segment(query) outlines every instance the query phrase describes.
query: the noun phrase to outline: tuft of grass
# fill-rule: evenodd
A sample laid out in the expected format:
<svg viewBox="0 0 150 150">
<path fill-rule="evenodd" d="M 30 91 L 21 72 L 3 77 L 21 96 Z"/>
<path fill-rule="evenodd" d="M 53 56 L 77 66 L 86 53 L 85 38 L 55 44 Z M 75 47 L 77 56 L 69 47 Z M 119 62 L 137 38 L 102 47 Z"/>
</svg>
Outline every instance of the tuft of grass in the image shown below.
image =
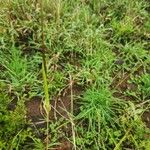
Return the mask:
<svg viewBox="0 0 150 150">
<path fill-rule="evenodd" d="M 80 109 L 81 112 L 80 112 L 78 117 L 86 120 L 87 119 L 89 126 L 90 129 L 96 128 L 96 127 L 98 123 L 99 127 L 100 129 L 100 125 L 104 125 L 104 126 L 112 121 L 113 115 L 114 117 L 114 112 L 112 111 L 113 99 L 112 94 L 109 90 L 109 89 L 103 86 L 99 88 L 93 88 L 87 89 L 83 96 Z"/>
<path fill-rule="evenodd" d="M 33 85 L 36 80 L 36 78 L 32 73 L 32 69 L 29 64 L 33 62 L 28 62 L 26 56 L 23 57 L 21 52 L 22 51 L 15 47 L 12 47 L 9 54 L 3 53 L 1 51 L 0 63 L 1 61 L 2 66 L 4 69 L 4 74 L 1 74 L 1 79 L 3 80 L 11 86 L 12 90 L 15 90 L 24 91 L 26 87 L 31 87 L 29 86 Z"/>
</svg>

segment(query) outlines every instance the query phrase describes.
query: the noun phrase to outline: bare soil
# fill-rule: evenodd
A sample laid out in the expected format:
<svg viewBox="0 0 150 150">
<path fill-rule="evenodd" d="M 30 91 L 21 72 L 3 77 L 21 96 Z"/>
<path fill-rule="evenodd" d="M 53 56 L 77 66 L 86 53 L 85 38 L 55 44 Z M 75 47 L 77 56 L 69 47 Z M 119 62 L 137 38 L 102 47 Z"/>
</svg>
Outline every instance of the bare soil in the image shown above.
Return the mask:
<svg viewBox="0 0 150 150">
<path fill-rule="evenodd" d="M 64 90 L 61 96 L 56 97 L 51 100 L 51 105 L 50 120 L 53 121 L 60 119 L 60 118 L 69 119 L 69 113 L 71 113 L 71 99 L 70 88 L 69 88 L 65 90 Z M 44 117 L 45 115 L 44 110 L 42 106 L 42 99 L 39 97 L 35 97 L 28 101 L 26 102 L 27 112 L 27 116 L 28 120 L 32 120 L 31 121 L 36 128 L 46 127 L 46 122 L 44 121 Z M 63 140 L 61 137 L 60 142 L 60 146 L 56 147 L 56 149 L 54 150 L 71 150 L 72 148 L 72 144 L 64 138 Z M 82 90 L 80 87 L 76 86 L 73 89 L 73 95 L 78 96 L 81 94 Z M 66 127 L 62 127 L 63 132 L 66 133 L 71 136 L 71 129 L 70 124 L 66 124 L 68 125 Z M 75 103 L 74 106 L 74 111 L 77 112 L 79 108 Z M 42 135 L 39 136 L 42 137 Z"/>
</svg>

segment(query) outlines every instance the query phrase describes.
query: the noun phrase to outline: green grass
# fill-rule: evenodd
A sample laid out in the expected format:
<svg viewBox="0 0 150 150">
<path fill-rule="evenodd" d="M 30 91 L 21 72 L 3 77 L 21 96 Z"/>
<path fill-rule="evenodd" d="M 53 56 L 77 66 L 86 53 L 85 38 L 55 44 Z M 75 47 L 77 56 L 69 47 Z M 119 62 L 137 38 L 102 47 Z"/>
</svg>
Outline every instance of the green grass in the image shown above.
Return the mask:
<svg viewBox="0 0 150 150">
<path fill-rule="evenodd" d="M 149 11 L 150 5 L 147 0 L 113 0 L 74 0 L 43 0 L 43 10 L 41 6 L 41 1 L 32 0 L 8 0 L 7 2 L 0 0 L 0 105 L 0 149 L 14 149 L 18 150 L 23 149 L 33 149 L 38 150 L 55 148 L 67 143 L 71 143 L 76 150 L 101 150 L 143 149 L 149 150 L 150 144 L 148 140 L 150 136 L 149 121 L 145 122 L 146 118 L 142 119 L 146 111 L 149 115 L 150 97 L 150 78 L 149 74 L 150 70 L 150 48 L 149 44 L 150 36 L 150 18 Z M 66 109 L 68 117 L 64 116 L 42 120 L 44 122 L 48 121 L 48 126 L 43 126 L 39 127 L 27 117 L 28 109 L 26 103 L 28 101 L 35 100 L 35 97 L 40 97 L 41 100 L 46 99 L 46 106 L 57 99 L 58 103 L 61 103 L 60 98 L 65 99 L 65 104 L 74 110 Z M 46 65 L 47 71 L 42 68 L 42 54 L 43 50 L 46 60 Z M 13 102 L 15 109 L 9 109 Z M 69 131 L 65 128 L 70 128 L 70 124 L 73 127 Z M 50 115 L 48 113 L 43 116 L 45 118 Z M 49 134 L 45 134 L 49 129 Z M 51 110 L 53 113 L 53 104 Z"/>
<path fill-rule="evenodd" d="M 15 48 L 16 47 L 12 47 L 10 50 L 10 54 L 4 54 L 0 56 L 2 56 L 0 60 L 2 65 L 3 66 L 5 70 L 3 76 L 4 76 L 4 80 L 10 84 L 15 90 L 20 89 L 26 88 L 23 86 L 28 86 L 30 84 L 32 85 L 36 79 L 31 73 L 30 69 L 30 63 L 32 62 L 29 63 L 26 57 L 22 57 L 21 55 L 21 51 L 20 50 Z"/>
<path fill-rule="evenodd" d="M 111 109 L 113 101 L 113 98 L 111 94 L 107 88 L 103 87 L 102 87 L 98 89 L 89 89 L 84 93 L 82 102 L 81 107 L 81 111 L 79 115 L 82 118 L 88 119 L 89 125 L 90 128 L 94 128 L 94 125 L 99 124 L 104 124 L 104 125 L 110 122 L 113 117 L 113 111 Z"/>
</svg>

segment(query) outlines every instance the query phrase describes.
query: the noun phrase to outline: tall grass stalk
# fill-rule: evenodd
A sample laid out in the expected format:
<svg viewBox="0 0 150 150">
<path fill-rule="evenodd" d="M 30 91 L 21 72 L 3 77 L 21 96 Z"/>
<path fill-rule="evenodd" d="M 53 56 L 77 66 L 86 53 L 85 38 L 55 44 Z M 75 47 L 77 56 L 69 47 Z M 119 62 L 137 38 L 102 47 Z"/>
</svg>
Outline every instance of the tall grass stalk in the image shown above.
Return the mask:
<svg viewBox="0 0 150 150">
<path fill-rule="evenodd" d="M 12 6 L 13 8 L 13 2 L 10 0 L 8 0 L 8 29 L 10 33 L 11 31 L 11 40 L 13 47 L 14 45 L 14 40 L 15 42 L 14 37 L 14 33 L 12 32 L 14 29 L 13 22 L 11 18 L 11 15 L 13 10 Z M 12 12 L 11 10 L 12 8 Z"/>
<path fill-rule="evenodd" d="M 71 101 L 71 117 L 70 118 L 71 122 L 72 134 L 73 142 L 74 150 L 78 149 L 76 147 L 76 140 L 75 129 L 75 125 L 73 119 L 74 114 L 73 116 L 74 112 L 72 111 L 74 110 L 73 101 L 73 80 L 71 74 L 70 77 L 70 87 Z"/>
<path fill-rule="evenodd" d="M 47 137 L 46 142 L 46 150 L 48 150 L 49 140 L 49 116 L 51 108 L 49 98 L 48 88 L 47 77 L 47 72 L 46 61 L 45 50 L 44 35 L 44 23 L 43 8 L 43 0 L 41 0 L 41 24 L 42 40 L 42 56 L 43 60 L 42 65 L 42 72 L 44 84 L 45 101 L 44 99 L 43 103 L 43 106 L 46 113 L 46 120 L 47 124 L 46 135 L 47 136 L 46 139 Z"/>
<path fill-rule="evenodd" d="M 47 80 L 46 69 L 44 63 L 44 62 L 43 60 L 42 67 L 42 72 L 43 76 L 44 86 L 45 100 L 43 102 L 44 109 L 46 113 L 46 118 L 47 126 L 46 133 L 47 137 L 46 144 L 46 149 L 48 150 L 49 138 L 49 114 L 51 109 L 49 100 L 48 85 Z"/>
<path fill-rule="evenodd" d="M 61 0 L 58 0 L 56 5 L 57 9 L 56 8 L 57 11 L 56 16 L 57 18 L 56 17 L 57 20 L 56 21 L 59 28 L 60 24 L 60 14 L 61 4 Z"/>
</svg>

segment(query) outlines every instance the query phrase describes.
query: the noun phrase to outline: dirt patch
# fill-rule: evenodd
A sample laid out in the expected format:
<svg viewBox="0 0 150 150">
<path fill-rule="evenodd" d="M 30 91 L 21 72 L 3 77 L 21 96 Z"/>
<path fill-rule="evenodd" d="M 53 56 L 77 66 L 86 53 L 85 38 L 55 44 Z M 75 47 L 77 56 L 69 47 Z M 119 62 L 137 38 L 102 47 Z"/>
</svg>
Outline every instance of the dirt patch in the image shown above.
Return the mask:
<svg viewBox="0 0 150 150">
<path fill-rule="evenodd" d="M 134 92 L 136 92 L 137 88 L 138 90 L 138 85 L 134 84 L 136 83 L 130 82 L 132 74 L 134 76 L 141 76 L 143 74 L 144 70 L 144 68 L 140 65 L 138 65 L 134 68 L 136 69 L 132 72 L 122 72 L 120 71 L 114 75 L 114 78 L 112 83 L 110 87 L 114 90 L 114 88 L 117 92 L 114 93 L 114 97 L 122 98 L 126 100 L 127 99 L 132 101 L 133 99 L 134 101 L 134 97 L 125 95 L 124 93 L 128 90 Z M 119 62 L 116 63 L 123 63 L 119 61 Z"/>
<path fill-rule="evenodd" d="M 61 117 L 65 119 L 69 119 L 69 113 L 71 113 L 71 92 L 69 88 L 65 90 L 64 90 L 60 96 L 56 97 L 51 100 L 51 106 L 50 119 L 53 120 L 61 118 Z M 40 120 L 44 119 L 44 115 L 45 113 L 42 105 L 42 98 L 40 97 L 34 97 L 29 101 L 27 101 L 25 105 L 26 105 L 27 109 L 27 118 L 32 120 L 34 122 L 40 121 Z M 73 89 L 73 97 L 80 95 L 83 90 L 80 87 L 76 86 Z M 76 104 L 74 104 L 74 111 L 77 111 L 78 109 L 78 107 L 76 107 Z M 74 102 L 75 103 L 75 99 Z"/>
<path fill-rule="evenodd" d="M 34 121 L 34 123 L 39 121 L 43 119 L 44 119 L 43 112 L 44 114 L 44 111 L 42 107 L 42 99 L 39 97 L 35 97 L 33 98 L 29 101 L 27 101 L 25 105 L 26 105 L 27 109 L 27 118 L 32 120 L 33 123 Z"/>
<path fill-rule="evenodd" d="M 15 99 L 13 99 L 9 104 L 7 108 L 9 109 L 7 110 L 14 111 L 17 105 L 17 98 Z"/>
<path fill-rule="evenodd" d="M 143 120 L 148 128 L 150 128 L 150 111 L 147 111 L 146 113 L 145 111 L 142 117 Z"/>
<path fill-rule="evenodd" d="M 136 85 L 133 83 L 129 83 L 130 78 L 130 74 L 128 73 L 124 73 L 126 74 L 121 74 L 115 77 L 110 87 L 110 88 L 114 90 L 115 88 L 115 92 L 113 94 L 114 97 L 120 98 L 129 101 L 127 100 L 132 100 L 130 101 L 134 100 L 134 97 L 132 96 L 127 95 L 124 93 L 128 90 L 132 91 L 136 91 L 137 89 L 137 85 Z"/>
<path fill-rule="evenodd" d="M 58 147 L 53 150 L 72 150 L 72 145 L 69 141 L 65 141 L 60 143 L 62 144 Z"/>
<path fill-rule="evenodd" d="M 70 88 L 66 88 L 61 94 L 61 95 L 56 97 L 51 100 L 51 105 L 50 120 L 53 122 L 62 118 L 65 120 L 69 119 L 71 111 L 71 92 Z M 44 119 L 45 112 L 42 106 L 42 98 L 40 97 L 35 97 L 30 100 L 31 101 L 26 102 L 27 114 L 27 119 L 31 120 L 31 121 L 36 128 L 36 129 L 46 127 L 46 123 Z M 57 147 L 53 150 L 70 150 L 72 149 L 72 145 L 68 140 L 60 138 L 60 146 Z M 82 93 L 83 89 L 78 86 L 74 86 L 72 90 L 73 94 L 74 102 L 74 111 L 77 112 L 79 108 L 76 103 L 75 101 L 75 97 L 80 95 Z M 72 135 L 71 126 L 69 122 L 68 124 L 64 126 L 63 125 L 61 129 L 64 134 L 67 135 L 67 137 L 71 137 Z M 43 140 L 44 139 L 43 135 L 39 135 L 40 138 L 41 136 Z"/>
</svg>

